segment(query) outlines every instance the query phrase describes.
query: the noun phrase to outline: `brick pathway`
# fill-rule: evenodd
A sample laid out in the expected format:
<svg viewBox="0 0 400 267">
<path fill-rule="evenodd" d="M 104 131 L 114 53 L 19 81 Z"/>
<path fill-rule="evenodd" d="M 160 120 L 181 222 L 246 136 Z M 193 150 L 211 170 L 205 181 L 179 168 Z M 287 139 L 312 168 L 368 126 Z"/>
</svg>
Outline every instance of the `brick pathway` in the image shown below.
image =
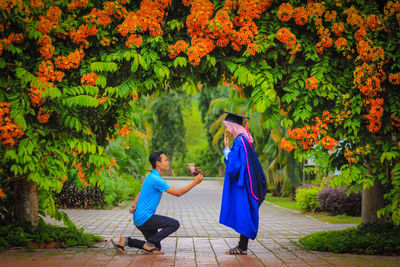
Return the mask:
<svg viewBox="0 0 400 267">
<path fill-rule="evenodd" d="M 249 256 L 235 256 L 223 255 L 226 250 L 237 245 L 238 235 L 235 231 L 218 223 L 219 218 L 222 187 L 217 181 L 202 181 L 204 182 L 187 194 L 178 198 L 164 193 L 157 213 L 178 219 L 181 223 L 180 229 L 173 235 L 162 241 L 163 250 L 166 255 L 158 256 L 148 255 L 136 249 L 127 248 L 127 255 L 117 255 L 108 241 L 111 237 L 116 241 L 120 235 L 124 235 L 142 237 L 141 233 L 132 226 L 132 217 L 126 209 L 100 210 L 65 210 L 76 225 L 84 228 L 86 232 L 103 236 L 107 241 L 97 244 L 95 248 L 76 248 L 64 250 L 37 250 L 33 252 L 10 250 L 0 253 L 0 266 L 135 266 L 285 266 L 400 266 L 400 257 L 374 256 L 325 253 L 309 251 L 304 251 L 296 242 L 300 237 L 318 231 L 342 229 L 353 225 L 342 225 L 325 223 L 311 217 L 264 202 L 260 208 L 260 225 L 257 239 L 249 242 Z M 186 185 L 188 181 L 168 180 L 171 185 L 178 188 Z M 47 220 L 58 225 L 59 221 Z"/>
</svg>

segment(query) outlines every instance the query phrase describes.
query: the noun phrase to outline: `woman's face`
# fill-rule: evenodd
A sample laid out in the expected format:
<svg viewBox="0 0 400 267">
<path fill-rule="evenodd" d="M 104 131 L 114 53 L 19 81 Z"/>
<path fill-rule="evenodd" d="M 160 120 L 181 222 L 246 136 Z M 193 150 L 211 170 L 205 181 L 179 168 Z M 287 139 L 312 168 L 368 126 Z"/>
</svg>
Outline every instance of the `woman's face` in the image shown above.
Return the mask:
<svg viewBox="0 0 400 267">
<path fill-rule="evenodd" d="M 225 125 L 224 126 L 226 134 L 230 137 L 233 137 L 233 135 L 230 129 Z"/>
</svg>

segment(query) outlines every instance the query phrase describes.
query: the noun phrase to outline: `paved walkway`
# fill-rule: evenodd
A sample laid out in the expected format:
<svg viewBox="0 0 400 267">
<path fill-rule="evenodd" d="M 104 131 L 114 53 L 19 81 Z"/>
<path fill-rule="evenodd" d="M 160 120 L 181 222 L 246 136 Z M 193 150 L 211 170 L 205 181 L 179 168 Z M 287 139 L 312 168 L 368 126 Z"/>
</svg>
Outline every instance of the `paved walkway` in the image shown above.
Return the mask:
<svg viewBox="0 0 400 267">
<path fill-rule="evenodd" d="M 400 257 L 353 255 L 316 252 L 303 250 L 297 242 L 300 237 L 319 231 L 343 229 L 352 226 L 325 223 L 313 218 L 294 211 L 278 207 L 268 202 L 264 202 L 260 208 L 260 223 L 258 236 L 255 241 L 249 240 L 249 256 L 235 256 L 223 255 L 226 250 L 237 245 L 238 235 L 235 231 L 218 223 L 220 208 L 222 187 L 218 181 L 204 181 L 200 185 L 187 194 L 178 198 L 165 193 L 158 209 L 158 214 L 174 217 L 181 222 L 181 228 L 173 235 L 162 241 L 164 255 L 160 256 L 148 255 L 136 249 L 127 248 L 127 255 L 116 255 L 109 241 L 112 237 L 115 241 L 121 235 L 142 237 L 141 233 L 132 226 L 132 216 L 127 212 L 128 208 L 123 209 L 117 208 L 110 210 L 64 210 L 78 227 L 83 227 L 86 232 L 103 236 L 107 240 L 90 249 L 76 248 L 64 250 L 38 250 L 34 252 L 29 252 L 10 250 L 0 253 L 0 266 L 150 266 L 303 266 L 400 266 Z M 178 188 L 186 185 L 188 181 L 168 180 L 171 185 Z M 58 225 L 59 221 L 47 220 Z"/>
</svg>

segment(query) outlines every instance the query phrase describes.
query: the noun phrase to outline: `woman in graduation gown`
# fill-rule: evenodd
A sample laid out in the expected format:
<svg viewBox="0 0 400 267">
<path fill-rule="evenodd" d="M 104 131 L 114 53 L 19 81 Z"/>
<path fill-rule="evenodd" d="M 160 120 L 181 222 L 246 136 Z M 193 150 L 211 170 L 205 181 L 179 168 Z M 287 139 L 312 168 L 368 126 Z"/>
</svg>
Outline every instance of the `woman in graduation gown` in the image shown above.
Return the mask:
<svg viewBox="0 0 400 267">
<path fill-rule="evenodd" d="M 227 251 L 226 254 L 247 254 L 247 249 L 249 238 L 253 240 L 257 237 L 259 221 L 259 207 L 265 198 L 267 190 L 265 176 L 255 151 L 252 145 L 253 139 L 249 132 L 242 125 L 244 117 L 235 114 L 229 113 L 223 122 L 225 129 L 225 134 L 224 141 L 225 147 L 224 151 L 226 168 L 225 174 L 220 217 L 219 223 L 232 228 L 241 235 L 238 246 Z M 234 138 L 233 146 L 229 149 L 229 141 L 228 137 Z"/>
</svg>

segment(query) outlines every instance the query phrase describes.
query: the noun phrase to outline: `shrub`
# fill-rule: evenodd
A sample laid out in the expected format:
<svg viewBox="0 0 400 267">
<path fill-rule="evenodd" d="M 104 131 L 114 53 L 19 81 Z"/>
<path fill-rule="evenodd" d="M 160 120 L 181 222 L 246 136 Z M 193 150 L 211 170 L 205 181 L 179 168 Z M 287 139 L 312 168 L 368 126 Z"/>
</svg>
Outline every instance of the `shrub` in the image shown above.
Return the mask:
<svg viewBox="0 0 400 267">
<path fill-rule="evenodd" d="M 138 192 L 140 191 L 141 187 L 141 181 L 131 176 L 132 175 L 123 174 L 119 176 L 110 177 L 110 176 L 105 177 L 104 182 L 105 194 L 104 199 L 107 206 L 111 206 L 116 205 L 121 202 L 129 199 L 135 197 Z"/>
<path fill-rule="evenodd" d="M 8 222 L 4 221 L 0 222 L 0 251 L 10 246 L 18 246 L 31 247 L 33 243 L 42 244 L 47 244 L 53 242 L 55 247 L 85 246 L 91 246 L 96 242 L 102 241 L 102 237 L 90 234 L 83 233 L 83 229 L 78 229 L 75 227 L 63 227 L 46 224 L 43 220 L 40 220 L 38 226 L 33 226 L 26 222 L 14 221 Z"/>
<path fill-rule="evenodd" d="M 73 183 L 65 182 L 62 189 L 60 193 L 56 194 L 55 199 L 56 204 L 61 207 L 66 208 L 86 208 L 101 207 L 105 205 L 104 196 L 104 192 L 98 186 L 90 187 L 80 188 Z"/>
<path fill-rule="evenodd" d="M 298 189 L 296 192 L 296 201 L 300 209 L 304 211 L 311 211 L 315 212 L 319 206 L 317 199 L 317 196 L 319 189 L 318 187 L 314 187 L 310 188 L 306 188 Z"/>
<path fill-rule="evenodd" d="M 377 255 L 375 254 L 386 255 L 391 255 L 395 254 L 400 255 L 400 226 L 388 223 L 387 224 L 371 223 L 366 224 L 362 224 L 356 227 L 337 231 L 328 231 L 315 233 L 307 236 L 300 239 L 300 241 L 307 249 L 321 251 L 326 251 L 338 253 L 355 253 Z"/>
<path fill-rule="evenodd" d="M 319 191 L 317 197 L 321 210 L 332 213 L 334 215 L 342 214 L 346 214 L 350 216 L 361 216 L 361 194 L 357 194 L 352 192 L 347 197 L 346 190 L 338 188 L 327 187 Z"/>
</svg>

